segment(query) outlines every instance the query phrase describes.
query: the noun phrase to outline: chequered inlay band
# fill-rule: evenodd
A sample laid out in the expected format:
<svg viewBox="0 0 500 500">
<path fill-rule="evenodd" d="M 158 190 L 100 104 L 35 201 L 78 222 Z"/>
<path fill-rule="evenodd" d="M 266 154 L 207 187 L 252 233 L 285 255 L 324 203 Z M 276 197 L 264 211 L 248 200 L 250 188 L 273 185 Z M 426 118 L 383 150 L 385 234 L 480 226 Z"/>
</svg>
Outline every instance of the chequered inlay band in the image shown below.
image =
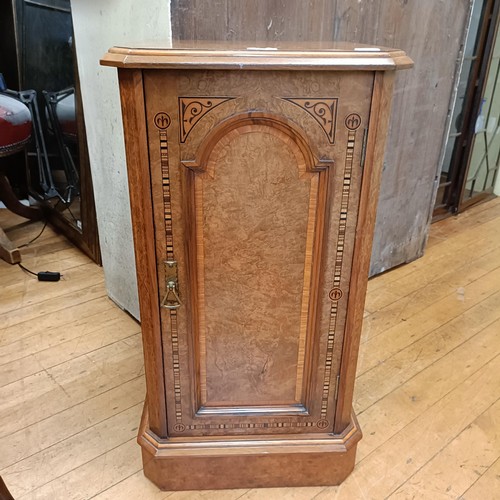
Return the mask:
<svg viewBox="0 0 500 500">
<path fill-rule="evenodd" d="M 342 274 L 347 223 L 349 202 L 353 165 L 356 131 L 348 131 L 348 138 L 340 209 L 339 226 L 337 240 L 337 245 L 333 275 L 333 289 L 340 289 Z M 335 336 L 338 314 L 340 300 L 332 300 L 330 312 L 330 318 L 328 334 L 324 376 L 321 410 L 321 418 L 325 419 L 327 415 L 331 383 Z"/>
<path fill-rule="evenodd" d="M 168 141 L 167 130 L 160 130 L 159 134 L 160 146 L 160 158 L 163 192 L 164 219 L 166 242 L 166 259 L 171 261 L 174 260 L 174 246 L 173 241 L 172 218 L 171 197 L 169 163 Z M 182 419 L 181 391 L 180 376 L 179 347 L 178 336 L 177 313 L 176 309 L 169 309 L 172 349 L 172 360 L 174 385 L 175 414 L 177 423 L 181 423 Z"/>
</svg>

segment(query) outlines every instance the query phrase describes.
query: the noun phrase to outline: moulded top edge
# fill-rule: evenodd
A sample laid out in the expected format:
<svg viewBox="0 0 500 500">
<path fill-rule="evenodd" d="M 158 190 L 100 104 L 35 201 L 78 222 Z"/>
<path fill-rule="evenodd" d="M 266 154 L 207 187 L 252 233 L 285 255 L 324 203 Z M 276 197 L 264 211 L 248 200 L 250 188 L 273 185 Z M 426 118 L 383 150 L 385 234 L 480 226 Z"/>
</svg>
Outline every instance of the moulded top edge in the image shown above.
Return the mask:
<svg viewBox="0 0 500 500">
<path fill-rule="evenodd" d="M 197 68 L 210 69 L 268 69 L 297 70 L 305 69 L 326 70 L 330 69 L 383 70 L 392 70 L 413 67 L 413 61 L 401 50 L 350 43 L 328 42 L 304 42 L 298 43 L 286 42 L 260 44 L 253 42 L 240 42 L 236 43 L 222 42 L 177 42 L 172 48 L 166 48 L 150 44 L 139 47 L 113 47 L 106 53 L 101 61 L 102 65 L 126 68 L 162 68 L 177 69 L 184 68 L 193 69 Z"/>
</svg>

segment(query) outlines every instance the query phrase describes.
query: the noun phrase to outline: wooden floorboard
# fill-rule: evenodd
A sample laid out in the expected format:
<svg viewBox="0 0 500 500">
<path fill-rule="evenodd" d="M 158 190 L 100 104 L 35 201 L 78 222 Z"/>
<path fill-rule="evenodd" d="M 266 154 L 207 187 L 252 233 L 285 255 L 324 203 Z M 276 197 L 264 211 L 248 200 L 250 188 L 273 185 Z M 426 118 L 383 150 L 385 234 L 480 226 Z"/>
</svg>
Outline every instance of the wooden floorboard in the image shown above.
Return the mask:
<svg viewBox="0 0 500 500">
<path fill-rule="evenodd" d="M 143 477 L 139 448 L 135 439 L 145 389 L 139 325 L 107 298 L 102 270 L 48 226 L 34 243 L 22 249 L 24 265 L 36 271 L 48 269 L 64 273 L 64 280 L 58 283 L 39 283 L 19 268 L 0 262 L 0 473 L 16 499 L 84 500 L 241 499 L 462 499 L 497 500 L 500 493 L 500 198 L 433 225 L 425 257 L 372 279 L 369 283 L 354 403 L 364 434 L 359 446 L 355 472 L 339 487 L 289 488 L 163 493 Z M 18 245 L 29 241 L 39 233 L 44 224 L 27 222 L 0 209 L 0 224 Z"/>
</svg>

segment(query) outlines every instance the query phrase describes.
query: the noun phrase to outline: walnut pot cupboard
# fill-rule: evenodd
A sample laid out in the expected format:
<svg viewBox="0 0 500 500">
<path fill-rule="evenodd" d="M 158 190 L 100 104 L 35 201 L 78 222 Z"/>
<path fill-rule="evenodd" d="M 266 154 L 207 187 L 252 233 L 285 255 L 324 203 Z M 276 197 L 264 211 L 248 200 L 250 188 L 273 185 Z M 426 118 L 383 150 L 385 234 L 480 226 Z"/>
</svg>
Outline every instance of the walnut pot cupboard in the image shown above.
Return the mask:
<svg viewBox="0 0 500 500">
<path fill-rule="evenodd" d="M 258 48 L 223 44 L 201 45 L 194 43 L 169 49 L 113 47 L 101 62 L 118 68 L 127 157 L 144 347 L 147 395 L 139 436 L 146 476 L 162 488 L 174 490 L 338 484 L 351 472 L 361 433 L 351 406 L 378 191 L 390 106 L 394 70 L 413 65 L 403 52 L 391 49 L 319 44 Z"/>
</svg>

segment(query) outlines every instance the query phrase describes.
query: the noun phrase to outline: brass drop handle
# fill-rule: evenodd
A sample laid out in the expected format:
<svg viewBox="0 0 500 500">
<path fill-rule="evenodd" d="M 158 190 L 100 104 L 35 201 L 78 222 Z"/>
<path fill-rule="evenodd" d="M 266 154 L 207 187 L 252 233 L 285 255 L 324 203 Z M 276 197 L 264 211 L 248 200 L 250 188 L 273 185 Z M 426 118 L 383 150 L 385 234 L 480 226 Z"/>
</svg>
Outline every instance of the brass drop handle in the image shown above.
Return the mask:
<svg viewBox="0 0 500 500">
<path fill-rule="evenodd" d="M 169 309 L 176 309 L 180 307 L 181 303 L 178 292 L 177 261 L 164 261 L 165 269 L 166 291 L 165 295 L 161 303 L 161 307 Z"/>
<path fill-rule="evenodd" d="M 161 307 L 164 307 L 168 309 L 177 309 L 181 304 L 179 296 L 176 289 L 178 284 L 174 281 L 168 281 L 167 284 L 167 290 L 164 298 L 161 303 Z"/>
</svg>

